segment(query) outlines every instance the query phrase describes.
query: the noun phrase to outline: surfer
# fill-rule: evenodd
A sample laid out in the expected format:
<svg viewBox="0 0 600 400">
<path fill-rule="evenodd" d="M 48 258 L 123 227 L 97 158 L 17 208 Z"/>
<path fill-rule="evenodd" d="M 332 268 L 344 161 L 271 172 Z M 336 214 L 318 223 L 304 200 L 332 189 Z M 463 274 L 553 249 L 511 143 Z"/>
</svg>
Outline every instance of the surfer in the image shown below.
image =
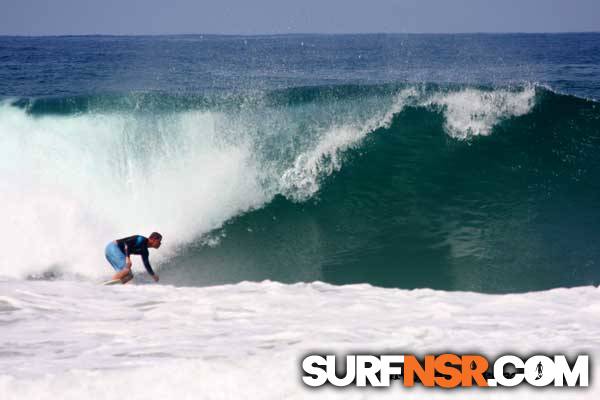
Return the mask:
<svg viewBox="0 0 600 400">
<path fill-rule="evenodd" d="M 540 360 L 536 368 L 537 374 L 537 378 L 536 376 L 535 380 L 539 380 L 543 375 L 543 366 Z"/>
<path fill-rule="evenodd" d="M 117 272 L 113 277 L 113 280 L 120 280 L 124 285 L 134 277 L 131 271 L 132 263 L 130 259 L 130 254 L 141 255 L 146 270 L 151 275 L 155 282 L 158 282 L 159 276 L 154 273 L 149 261 L 149 248 L 153 248 L 157 249 L 161 246 L 162 236 L 159 232 L 154 232 L 147 238 L 140 235 L 136 235 L 110 242 L 106 247 L 105 252 L 105 256 L 107 260 Z"/>
</svg>

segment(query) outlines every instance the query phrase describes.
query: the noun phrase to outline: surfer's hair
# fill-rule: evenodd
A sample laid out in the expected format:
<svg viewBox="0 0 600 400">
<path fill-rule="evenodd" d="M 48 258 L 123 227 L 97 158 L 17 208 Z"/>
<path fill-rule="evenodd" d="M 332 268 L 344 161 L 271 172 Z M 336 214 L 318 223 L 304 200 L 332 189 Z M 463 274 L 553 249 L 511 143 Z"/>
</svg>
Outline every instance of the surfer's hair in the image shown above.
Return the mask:
<svg viewBox="0 0 600 400">
<path fill-rule="evenodd" d="M 162 235 L 160 233 L 156 232 L 152 232 L 150 236 L 149 237 L 150 239 L 159 240 L 159 241 L 162 240 Z"/>
</svg>

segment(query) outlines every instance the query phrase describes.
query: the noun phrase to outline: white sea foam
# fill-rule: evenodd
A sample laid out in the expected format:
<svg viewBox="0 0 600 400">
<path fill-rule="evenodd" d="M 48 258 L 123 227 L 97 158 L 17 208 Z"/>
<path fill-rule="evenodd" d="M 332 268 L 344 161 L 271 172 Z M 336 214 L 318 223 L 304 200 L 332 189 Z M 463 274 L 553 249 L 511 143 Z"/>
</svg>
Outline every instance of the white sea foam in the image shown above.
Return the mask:
<svg viewBox="0 0 600 400">
<path fill-rule="evenodd" d="M 388 390 L 358 389 L 307 389 L 300 381 L 300 360 L 309 352 L 334 352 L 340 354 L 357 351 L 378 353 L 400 351 L 419 354 L 443 352 L 480 352 L 492 357 L 501 353 L 590 354 L 592 361 L 600 354 L 600 289 L 592 287 L 554 290 L 536 293 L 499 295 L 423 290 L 377 289 L 368 285 L 336 286 L 320 283 L 285 285 L 271 282 L 251 283 L 202 288 L 179 288 L 157 285 L 106 287 L 80 282 L 4 281 L 0 285 L 0 399 L 119 399 L 125 397 L 133 399 L 205 399 L 406 398 L 541 398 L 595 399 L 600 395 L 597 384 L 598 370 L 592 368 L 591 388 L 534 390 L 530 388 L 446 391 L 415 388 L 409 390 L 397 385 Z"/>
<path fill-rule="evenodd" d="M 192 112 L 173 115 L 166 120 L 151 121 L 120 114 L 102 115 L 92 114 L 64 117 L 57 116 L 33 117 L 16 108 L 5 106 L 0 108 L 0 192 L 2 196 L 0 215 L 5 227 L 0 231 L 0 240 L 9 251 L 0 259 L 0 276 L 20 277 L 45 271 L 52 265 L 64 272 L 94 277 L 107 272 L 103 265 L 103 245 L 116 237 L 134 232 L 147 233 L 157 230 L 165 235 L 164 247 L 158 255 L 163 257 L 173 251 L 176 246 L 191 240 L 199 234 L 219 226 L 224 221 L 250 208 L 259 206 L 271 197 L 258 180 L 260 174 L 248 144 L 239 138 L 233 145 L 219 128 L 224 117 L 217 113 Z"/>
<path fill-rule="evenodd" d="M 496 124 L 502 120 L 526 114 L 533 108 L 535 97 L 535 87 L 528 87 L 518 91 L 498 90 L 491 91 L 472 89 L 465 89 L 456 92 L 440 93 L 425 101 L 423 105 L 432 105 L 442 107 L 444 111 L 446 132 L 452 137 L 459 139 L 465 139 L 472 136 L 483 135 L 489 135 Z"/>
<path fill-rule="evenodd" d="M 327 129 L 314 146 L 298 155 L 294 161 L 293 166 L 283 172 L 281 179 L 282 191 L 287 196 L 299 201 L 305 200 L 313 196 L 320 188 L 319 182 L 321 178 L 341 169 L 342 165 L 342 159 L 344 152 L 359 145 L 368 134 L 379 128 L 388 128 L 394 116 L 402 111 L 405 106 L 418 94 L 414 88 L 409 88 L 401 91 L 397 94 L 389 106 L 380 110 L 363 122 L 331 127 Z"/>
</svg>

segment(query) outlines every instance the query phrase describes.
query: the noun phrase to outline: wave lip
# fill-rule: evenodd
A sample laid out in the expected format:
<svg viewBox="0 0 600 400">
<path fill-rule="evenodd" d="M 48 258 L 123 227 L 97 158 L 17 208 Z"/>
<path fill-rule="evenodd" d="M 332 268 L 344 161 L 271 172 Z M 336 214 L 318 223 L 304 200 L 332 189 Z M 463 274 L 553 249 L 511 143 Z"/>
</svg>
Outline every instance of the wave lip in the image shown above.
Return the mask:
<svg viewBox="0 0 600 400">
<path fill-rule="evenodd" d="M 319 179 L 341 169 L 342 165 L 342 158 L 345 151 L 357 147 L 368 134 L 380 128 L 389 128 L 394 116 L 402 111 L 412 97 L 417 96 L 417 91 L 413 88 L 408 88 L 400 91 L 394 98 L 390 106 L 381 110 L 359 125 L 334 126 L 325 132 L 313 148 L 297 156 L 292 167 L 284 171 L 281 177 L 282 193 L 288 197 L 298 201 L 306 200 L 312 197 L 320 188 Z"/>
<path fill-rule="evenodd" d="M 411 87 L 401 90 L 395 95 L 391 106 L 380 110 L 361 124 L 336 126 L 325 132 L 313 148 L 299 155 L 294 161 L 294 165 L 282 174 L 282 194 L 299 201 L 310 199 L 319 189 L 319 179 L 341 169 L 343 155 L 347 150 L 357 147 L 368 134 L 380 128 L 389 128 L 394 117 L 407 107 L 428 107 L 442 112 L 445 119 L 445 129 L 448 135 L 456 139 L 465 139 L 475 136 L 488 136 L 496 124 L 503 120 L 524 115 L 530 112 L 535 104 L 536 91 L 534 86 L 529 86 L 516 90 L 487 90 L 470 88 L 454 91 L 432 92 L 422 87 Z"/>
<path fill-rule="evenodd" d="M 459 139 L 465 139 L 469 137 L 480 135 L 488 136 L 496 124 L 502 120 L 527 114 L 531 111 L 535 103 L 536 89 L 531 86 L 519 91 L 499 90 L 490 91 L 471 89 L 466 89 L 461 91 L 441 94 L 436 94 L 424 102 L 425 105 L 443 108 L 446 132 L 452 137 Z"/>
</svg>

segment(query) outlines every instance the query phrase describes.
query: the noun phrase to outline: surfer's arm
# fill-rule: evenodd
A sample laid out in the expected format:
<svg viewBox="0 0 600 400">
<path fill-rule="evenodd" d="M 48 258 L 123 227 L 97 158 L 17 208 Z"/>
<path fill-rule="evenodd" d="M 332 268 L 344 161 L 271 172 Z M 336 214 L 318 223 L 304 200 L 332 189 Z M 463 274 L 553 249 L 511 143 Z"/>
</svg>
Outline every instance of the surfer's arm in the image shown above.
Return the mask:
<svg viewBox="0 0 600 400">
<path fill-rule="evenodd" d="M 126 261 L 126 265 L 128 269 L 131 269 L 132 263 L 131 261 L 129 252 L 127 244 L 124 245 Z"/>
<path fill-rule="evenodd" d="M 158 281 L 158 275 L 156 275 L 151 266 L 149 260 L 148 254 L 149 253 L 145 252 L 141 254 L 144 266 L 149 274 L 152 276 L 155 281 Z"/>
</svg>

